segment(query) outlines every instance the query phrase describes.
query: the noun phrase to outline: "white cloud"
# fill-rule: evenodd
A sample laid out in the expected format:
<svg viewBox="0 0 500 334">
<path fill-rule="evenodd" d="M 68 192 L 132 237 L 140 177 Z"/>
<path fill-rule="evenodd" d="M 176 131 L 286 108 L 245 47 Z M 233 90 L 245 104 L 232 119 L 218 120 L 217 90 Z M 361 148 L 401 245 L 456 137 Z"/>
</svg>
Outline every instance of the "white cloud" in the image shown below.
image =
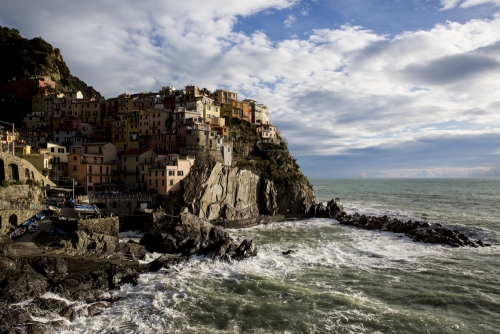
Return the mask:
<svg viewBox="0 0 500 334">
<path fill-rule="evenodd" d="M 285 27 L 287 28 L 291 27 L 294 22 L 296 21 L 296 19 L 294 15 L 289 15 L 285 21 L 283 22 Z"/>
<path fill-rule="evenodd" d="M 500 0 L 441 0 L 442 9 L 446 10 L 454 8 L 458 6 L 462 8 L 466 8 L 485 4 L 500 5 Z"/>
</svg>

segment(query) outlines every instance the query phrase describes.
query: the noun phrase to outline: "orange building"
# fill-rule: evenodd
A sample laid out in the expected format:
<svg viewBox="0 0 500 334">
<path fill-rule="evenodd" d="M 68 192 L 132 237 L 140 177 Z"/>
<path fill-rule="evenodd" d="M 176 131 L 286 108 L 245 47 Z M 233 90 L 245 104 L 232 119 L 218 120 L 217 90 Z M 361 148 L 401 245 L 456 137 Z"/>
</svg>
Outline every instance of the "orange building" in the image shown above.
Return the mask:
<svg viewBox="0 0 500 334">
<path fill-rule="evenodd" d="M 104 155 L 81 153 L 72 153 L 68 155 L 68 178 L 76 178 L 80 186 L 83 186 L 83 193 L 90 194 L 99 191 L 118 191 L 118 185 L 111 183 L 112 168 L 112 164 L 110 161 L 106 161 Z"/>
</svg>

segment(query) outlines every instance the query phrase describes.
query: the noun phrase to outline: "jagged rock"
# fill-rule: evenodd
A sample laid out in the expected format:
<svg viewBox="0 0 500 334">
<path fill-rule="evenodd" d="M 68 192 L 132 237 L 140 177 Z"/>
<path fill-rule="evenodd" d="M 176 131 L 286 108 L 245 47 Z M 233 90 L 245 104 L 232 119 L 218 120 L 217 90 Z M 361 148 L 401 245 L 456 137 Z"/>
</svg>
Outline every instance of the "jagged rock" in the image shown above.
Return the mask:
<svg viewBox="0 0 500 334">
<path fill-rule="evenodd" d="M 53 284 L 63 279 L 67 276 L 67 265 L 64 259 L 60 258 L 54 258 L 42 257 L 32 261 L 31 266 L 39 273 L 43 275 L 49 279 Z"/>
<path fill-rule="evenodd" d="M 146 247 L 142 245 L 136 243 L 130 242 L 126 242 L 128 243 L 122 243 L 118 245 L 117 252 L 120 252 L 125 255 L 126 258 L 136 260 L 143 260 L 146 254 Z"/>
<path fill-rule="evenodd" d="M 167 255 L 163 255 L 148 264 L 148 270 L 151 271 L 155 272 L 163 268 L 165 269 L 169 269 L 179 264 L 188 260 L 188 258 L 186 257 L 180 257 L 172 258 L 171 256 Z"/>
<path fill-rule="evenodd" d="M 44 298 L 36 297 L 32 302 L 32 304 L 43 310 L 50 310 L 55 312 L 58 313 L 64 308 L 68 306 L 66 301 L 58 299 L 48 298 Z"/>
<path fill-rule="evenodd" d="M 151 252 L 172 253 L 181 253 L 186 256 L 194 255 L 206 255 L 212 258 L 220 257 L 230 253 L 231 257 L 242 258 L 256 255 L 256 248 L 252 241 L 248 243 L 246 240 L 238 246 L 225 230 L 219 226 L 215 226 L 204 220 L 184 210 L 180 215 L 180 220 L 173 222 L 170 226 L 166 226 L 164 230 L 153 230 L 145 234 L 140 240 L 140 244 L 145 246 L 147 250 Z"/>
<path fill-rule="evenodd" d="M 28 264 L 24 264 L 18 274 L 7 277 L 2 283 L 2 289 L 0 292 L 0 300 L 10 303 L 16 303 L 37 297 L 45 293 L 48 286 L 48 284 L 45 277 L 38 273 Z"/>
</svg>

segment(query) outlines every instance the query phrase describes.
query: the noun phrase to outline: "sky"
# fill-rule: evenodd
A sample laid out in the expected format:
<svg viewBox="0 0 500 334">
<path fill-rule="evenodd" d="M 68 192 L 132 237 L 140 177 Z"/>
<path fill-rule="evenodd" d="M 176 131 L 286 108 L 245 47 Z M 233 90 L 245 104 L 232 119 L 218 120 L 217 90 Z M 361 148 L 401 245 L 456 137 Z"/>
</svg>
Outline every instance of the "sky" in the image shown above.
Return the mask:
<svg viewBox="0 0 500 334">
<path fill-rule="evenodd" d="M 500 177 L 500 0 L 259 0 L 245 1 L 223 0 L 200 1 L 194 0 L 174 1 L 90 0 L 78 3 L 66 0 L 14 1 L 0 0 L 0 25 L 18 29 L 24 38 L 41 37 L 59 49 L 72 73 L 109 98 L 126 92 L 157 91 L 162 86 L 181 88 L 192 84 L 212 90 L 223 88 L 238 92 L 238 99 L 252 98 L 268 106 L 271 112 L 271 122 L 278 127 L 302 170 L 309 177 Z"/>
</svg>

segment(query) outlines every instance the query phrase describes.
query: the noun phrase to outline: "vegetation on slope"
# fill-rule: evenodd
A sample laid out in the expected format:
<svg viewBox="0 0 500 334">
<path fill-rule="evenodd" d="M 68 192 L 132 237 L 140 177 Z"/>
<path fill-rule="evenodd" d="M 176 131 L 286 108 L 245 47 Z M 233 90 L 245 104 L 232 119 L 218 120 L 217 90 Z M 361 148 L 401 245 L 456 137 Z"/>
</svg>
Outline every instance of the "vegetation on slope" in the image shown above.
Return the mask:
<svg viewBox="0 0 500 334">
<path fill-rule="evenodd" d="M 30 40 L 22 37 L 18 30 L 0 26 L 0 52 L 2 55 L 4 66 L 0 66 L 0 84 L 3 84 L 14 78 L 46 77 L 56 82 L 56 92 L 64 92 L 74 90 L 80 90 L 87 99 L 93 97 L 101 101 L 105 98 L 92 87 L 71 74 L 62 57 L 59 49 L 55 48 L 40 37 L 34 38 Z"/>
</svg>

